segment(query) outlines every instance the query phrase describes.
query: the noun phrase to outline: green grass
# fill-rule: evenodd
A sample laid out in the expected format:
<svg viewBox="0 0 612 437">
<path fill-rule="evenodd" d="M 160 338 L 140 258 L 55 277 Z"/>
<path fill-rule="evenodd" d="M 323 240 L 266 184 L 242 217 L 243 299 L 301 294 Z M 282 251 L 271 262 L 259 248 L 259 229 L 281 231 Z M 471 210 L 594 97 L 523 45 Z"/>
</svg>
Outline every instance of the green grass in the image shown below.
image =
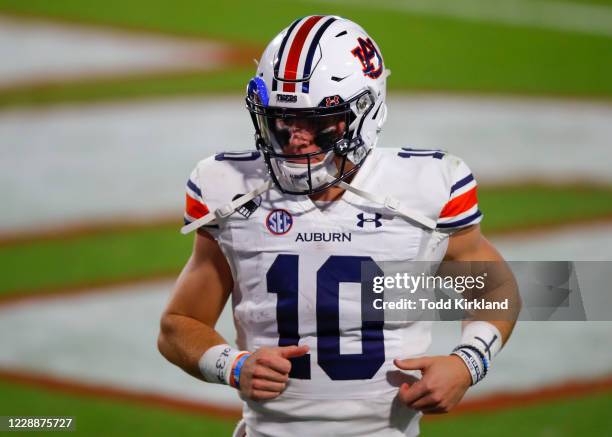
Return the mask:
<svg viewBox="0 0 612 437">
<path fill-rule="evenodd" d="M 62 240 L 44 241 L 0 248 L 1 294 L 26 289 L 50 291 L 67 286 L 150 276 L 177 273 L 190 254 L 192 241 L 192 237 L 182 237 L 179 233 L 180 223 L 177 219 L 177 226 L 168 225 L 145 229 L 116 232 L 107 232 Z"/>
<path fill-rule="evenodd" d="M 0 381 L 0 391 L 4 394 L 0 399 L 0 410 L 3 415 L 53 415 L 76 416 L 77 434 L 88 435 L 135 435 L 158 436 L 173 435 L 206 437 L 211 436 L 230 436 L 234 426 L 233 422 L 200 415 L 179 412 L 127 402 L 93 398 L 62 393 Z M 451 415 L 435 420 L 424 420 L 421 424 L 423 437 L 462 436 L 473 437 L 484 436 L 503 437 L 507 436 L 544 437 L 599 436 L 612 435 L 612 419 L 609 412 L 612 408 L 612 392 L 575 399 L 568 399 L 494 412 Z"/>
<path fill-rule="evenodd" d="M 190 36 L 212 37 L 237 43 L 263 46 L 281 29 L 298 16 L 314 13 L 336 13 L 361 23 L 375 38 L 382 48 L 387 66 L 394 71 L 389 82 L 391 89 L 448 90 L 446 91 L 570 95 L 610 98 L 612 93 L 612 38 L 542 29 L 514 27 L 490 23 L 481 23 L 377 9 L 375 5 L 339 5 L 293 1 L 291 8 L 283 8 L 280 1 L 262 0 L 255 7 L 252 2 L 241 0 L 233 2 L 230 9 L 197 0 L 181 0 L 172 2 L 136 0 L 128 2 L 109 0 L 101 8 L 97 4 L 75 0 L 52 2 L 45 0 L 0 0 L 0 9 L 19 14 L 32 14 L 93 23 L 159 31 Z M 89 84 L 78 83 L 40 89 L 21 89 L 0 93 L 0 106 L 43 102 L 76 101 L 149 95 L 183 94 L 230 91 L 243 92 L 246 81 L 253 69 L 234 69 L 226 75 L 208 74 L 193 75 L 187 78 L 177 75 L 160 78 Z"/>
<path fill-rule="evenodd" d="M 456 417 L 449 416 L 435 421 L 426 421 L 422 426 L 422 436 L 427 437 L 443 436 L 496 437 L 512 437 L 516 436 L 539 437 L 604 436 L 612 436 L 612 418 L 609 413 L 612 407 L 612 392 L 578 399 L 569 399 L 550 402 L 491 413 L 467 414 Z"/>
<path fill-rule="evenodd" d="M 162 225 L 143 229 L 117 232 L 111 231 L 62 240 L 41 241 L 0 247 L 0 294 L 52 292 L 69 286 L 144 277 L 163 274 L 172 275 L 180 271 L 191 251 L 192 237 L 182 236 L 179 232 L 179 221 L 174 225 Z M 546 224 L 562 223 L 571 220 L 593 218 L 612 215 L 612 189 L 529 186 L 509 188 L 482 188 L 479 194 L 481 210 L 486 214 L 482 225 L 485 233 Z"/>
<path fill-rule="evenodd" d="M 479 187 L 479 205 L 485 216 L 482 226 L 484 232 L 499 232 L 532 226 L 561 224 L 570 221 L 603 217 L 610 217 L 612 213 L 612 188 L 578 187 L 570 187 L 564 186 L 552 187 L 540 185 L 527 185 L 512 187 Z"/>
<path fill-rule="evenodd" d="M 612 6 L 612 0 L 569 0 L 568 3 L 573 3 L 585 5 L 597 5 Z M 555 2 L 559 2 L 559 0 L 537 0 L 535 1 Z"/>
<path fill-rule="evenodd" d="M 0 382 L 0 391 L 3 395 L 0 399 L 0 411 L 2 415 L 57 416 L 76 416 L 76 434 L 91 436 L 159 436 L 188 435 L 204 437 L 230 436 L 235 425 L 232 421 L 218 419 L 201 415 L 178 412 L 130 402 L 80 396 L 44 390 L 6 382 Z M 19 433 L 18 435 L 39 434 L 37 433 Z"/>
</svg>

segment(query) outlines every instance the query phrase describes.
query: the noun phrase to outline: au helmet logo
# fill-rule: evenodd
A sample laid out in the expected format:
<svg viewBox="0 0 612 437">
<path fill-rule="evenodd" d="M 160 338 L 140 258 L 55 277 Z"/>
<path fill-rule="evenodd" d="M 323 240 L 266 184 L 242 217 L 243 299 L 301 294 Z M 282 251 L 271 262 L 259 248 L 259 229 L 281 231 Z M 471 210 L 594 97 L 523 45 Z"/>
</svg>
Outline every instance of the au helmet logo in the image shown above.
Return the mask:
<svg viewBox="0 0 612 437">
<path fill-rule="evenodd" d="M 382 218 L 382 214 L 378 213 L 374 213 L 372 218 L 366 217 L 364 213 L 360 213 L 356 215 L 359 221 L 358 220 L 357 226 L 363 228 L 365 223 L 373 223 L 376 229 L 377 228 L 381 226 L 382 226 L 382 222 L 379 220 Z"/>
<path fill-rule="evenodd" d="M 378 78 L 381 74 L 383 70 L 383 63 L 382 58 L 376 47 L 370 38 L 363 39 L 359 36 L 358 41 L 359 45 L 352 50 L 351 53 L 360 60 L 363 68 L 362 70 L 364 75 L 374 79 Z"/>
<path fill-rule="evenodd" d="M 289 232 L 292 227 L 293 223 L 293 219 L 291 214 L 287 211 L 283 209 L 275 209 L 270 212 L 266 218 L 266 224 L 267 228 L 272 234 L 277 235 L 283 235 Z"/>
</svg>

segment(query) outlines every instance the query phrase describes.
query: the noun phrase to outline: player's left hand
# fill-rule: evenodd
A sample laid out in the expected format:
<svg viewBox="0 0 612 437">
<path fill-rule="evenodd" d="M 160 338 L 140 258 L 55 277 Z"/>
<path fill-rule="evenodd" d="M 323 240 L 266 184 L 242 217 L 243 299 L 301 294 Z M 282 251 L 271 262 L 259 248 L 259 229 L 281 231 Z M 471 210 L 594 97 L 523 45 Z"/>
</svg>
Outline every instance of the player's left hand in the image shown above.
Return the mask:
<svg viewBox="0 0 612 437">
<path fill-rule="evenodd" d="M 407 407 L 421 411 L 425 414 L 438 414 L 447 413 L 458 404 L 471 384 L 472 380 L 468 369 L 459 357 L 452 355 L 447 356 L 434 356 L 400 360 L 395 358 L 394 365 L 403 370 L 420 370 L 423 378 L 412 384 L 403 383 L 400 387 L 398 397 Z"/>
</svg>

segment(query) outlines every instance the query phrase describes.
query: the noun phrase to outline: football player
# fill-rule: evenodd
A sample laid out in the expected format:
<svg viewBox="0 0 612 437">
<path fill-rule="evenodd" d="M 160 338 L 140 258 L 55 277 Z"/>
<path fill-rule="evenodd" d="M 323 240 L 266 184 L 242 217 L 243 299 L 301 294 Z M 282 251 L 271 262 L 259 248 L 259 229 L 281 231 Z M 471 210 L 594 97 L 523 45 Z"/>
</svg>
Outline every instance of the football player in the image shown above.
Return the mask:
<svg viewBox="0 0 612 437">
<path fill-rule="evenodd" d="M 179 277 L 162 319 L 158 345 L 163 356 L 198 379 L 235 387 L 244 402 L 243 417 L 235 436 L 339 435 L 413 436 L 419 433 L 418 421 L 423 413 L 447 413 L 460 401 L 467 389 L 485 376 L 492 360 L 511 333 L 515 320 L 489 322 L 475 317 L 463 327 L 461 342 L 449 356 L 426 356 L 432 321 L 398 322 L 362 320 L 362 309 L 372 304 L 373 295 L 360 292 L 362 262 L 425 260 L 504 261 L 480 232 L 475 180 L 465 162 L 439 150 L 376 148 L 377 139 L 386 117 L 386 83 L 389 73 L 377 44 L 359 25 L 337 16 L 310 16 L 296 20 L 271 41 L 261 57 L 255 77 L 248 83 L 246 103 L 255 128 L 256 150 L 221 153 L 199 162 L 188 179 L 184 233 L 197 229 L 192 255 Z M 237 337 L 235 350 L 215 329 L 216 322 L 230 294 Z M 517 308 L 516 286 L 511 271 L 502 267 L 493 272 L 496 282 Z"/>
</svg>

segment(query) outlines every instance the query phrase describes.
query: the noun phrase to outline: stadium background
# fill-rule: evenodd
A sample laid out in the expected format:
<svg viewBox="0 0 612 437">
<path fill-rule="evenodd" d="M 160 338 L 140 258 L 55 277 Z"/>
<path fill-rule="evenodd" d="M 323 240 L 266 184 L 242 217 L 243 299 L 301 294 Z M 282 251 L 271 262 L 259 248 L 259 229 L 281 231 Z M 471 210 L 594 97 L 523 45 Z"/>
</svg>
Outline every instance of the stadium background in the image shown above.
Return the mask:
<svg viewBox="0 0 612 437">
<path fill-rule="evenodd" d="M 102 4 L 72 0 L 53 2 L 0 0 L 0 273 L 0 415 L 75 415 L 81 434 L 228 435 L 239 413 L 231 390 L 197 383 L 162 361 L 155 349 L 156 322 L 173 280 L 190 252 L 191 239 L 179 235 L 184 180 L 197 160 L 218 150 L 251 148 L 251 126 L 242 101 L 243 89 L 266 42 L 298 15 L 333 13 L 358 21 L 378 41 L 390 70 L 390 117 L 381 141 L 382 146 L 442 147 L 465 158 L 480 181 L 479 201 L 486 216 L 482 226 L 509 259 L 612 260 L 612 104 L 612 2 L 605 0 L 548 0 L 322 1 L 316 2 L 236 1 L 226 6 L 200 1 L 107 1 Z M 477 387 L 454 414 L 424 420 L 423 435 L 612 435 L 611 324 L 601 322 L 523 324 L 499 359 L 495 375 Z M 452 343 L 456 326 L 438 325 L 434 351 L 443 352 Z M 220 323 L 231 340 L 232 326 L 226 312 Z"/>
</svg>

